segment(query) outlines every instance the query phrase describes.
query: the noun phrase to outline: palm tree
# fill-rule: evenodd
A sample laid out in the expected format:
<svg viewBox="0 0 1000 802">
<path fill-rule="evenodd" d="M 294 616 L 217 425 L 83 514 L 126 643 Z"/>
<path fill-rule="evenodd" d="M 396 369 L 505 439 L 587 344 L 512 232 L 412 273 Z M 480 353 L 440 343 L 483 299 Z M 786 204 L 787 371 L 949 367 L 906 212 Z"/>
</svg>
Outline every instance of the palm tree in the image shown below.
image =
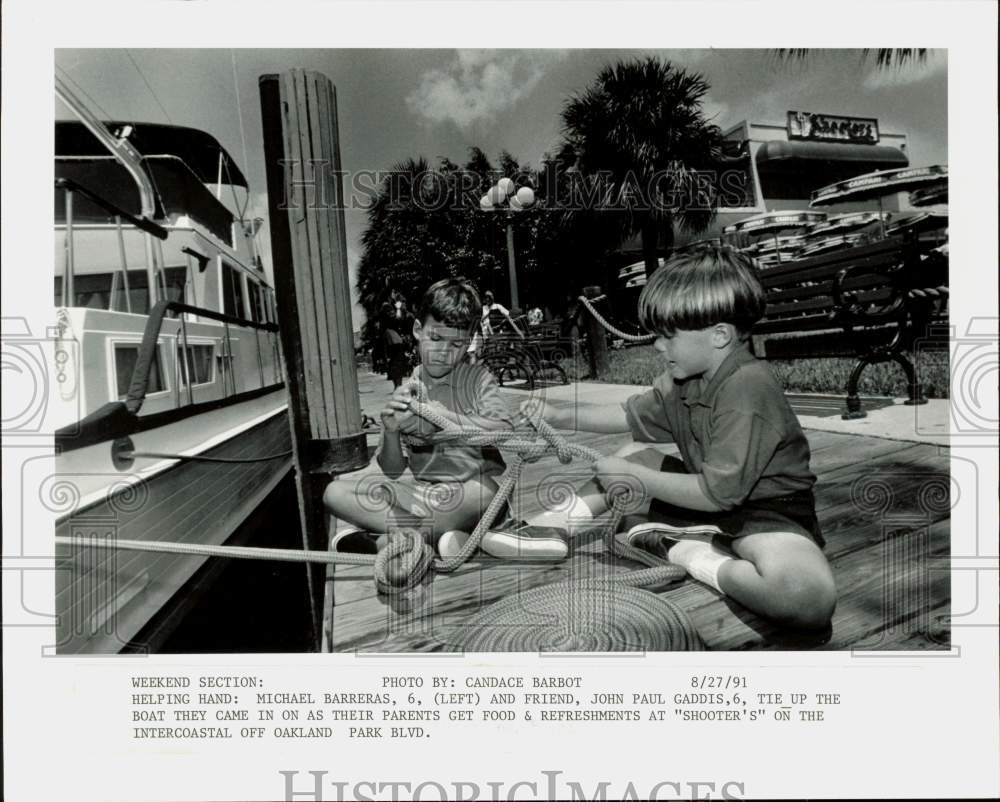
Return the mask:
<svg viewBox="0 0 1000 802">
<path fill-rule="evenodd" d="M 882 69 L 905 66 L 911 63 L 922 63 L 926 61 L 928 54 L 928 48 L 866 48 L 861 50 L 861 58 L 867 60 L 874 55 L 876 66 Z M 779 58 L 790 60 L 800 60 L 808 58 L 813 51 L 807 48 L 787 48 L 775 50 Z"/>
<path fill-rule="evenodd" d="M 709 88 L 703 77 L 652 57 L 606 66 L 587 89 L 567 101 L 561 114 L 567 143 L 575 153 L 583 187 L 599 211 L 614 216 L 622 239 L 640 233 L 647 275 L 657 268 L 657 241 L 662 239 L 667 248 L 672 247 L 675 221 L 688 230 L 702 231 L 712 219 L 714 200 L 704 192 L 705 186 L 698 176 L 717 167 L 722 132 L 703 117 L 702 101 Z"/>
</svg>

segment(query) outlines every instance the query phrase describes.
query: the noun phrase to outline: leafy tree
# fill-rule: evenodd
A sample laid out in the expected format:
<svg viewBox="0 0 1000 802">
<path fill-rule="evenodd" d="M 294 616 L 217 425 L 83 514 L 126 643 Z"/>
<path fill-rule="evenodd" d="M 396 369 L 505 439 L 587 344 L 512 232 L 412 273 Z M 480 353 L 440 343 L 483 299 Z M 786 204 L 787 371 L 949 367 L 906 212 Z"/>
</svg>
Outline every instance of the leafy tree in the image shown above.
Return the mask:
<svg viewBox="0 0 1000 802">
<path fill-rule="evenodd" d="M 368 213 L 368 225 L 362 237 L 362 256 L 359 264 L 357 288 L 367 319 L 363 332 L 365 344 L 372 347 L 378 335 L 378 310 L 397 293 L 414 306 L 431 283 L 445 277 L 465 276 L 482 288 L 491 286 L 492 278 L 502 263 L 496 254 L 495 219 L 479 210 L 479 199 L 498 175 L 481 149 L 473 148 L 467 165 L 463 169 L 446 157 L 433 169 L 425 158 L 410 158 L 396 164 L 378 187 Z"/>
<path fill-rule="evenodd" d="M 567 211 L 592 218 L 594 209 L 610 218 L 606 224 L 618 230 L 618 240 L 640 233 L 647 275 L 657 268 L 657 243 L 661 238 L 666 248 L 672 247 L 674 222 L 691 231 L 702 231 L 713 218 L 715 202 L 708 171 L 716 169 L 721 148 L 721 130 L 704 119 L 701 103 L 709 87 L 702 76 L 650 57 L 606 66 L 588 88 L 568 100 L 561 112 L 566 140 L 564 155 L 575 154 L 579 190 Z"/>
</svg>

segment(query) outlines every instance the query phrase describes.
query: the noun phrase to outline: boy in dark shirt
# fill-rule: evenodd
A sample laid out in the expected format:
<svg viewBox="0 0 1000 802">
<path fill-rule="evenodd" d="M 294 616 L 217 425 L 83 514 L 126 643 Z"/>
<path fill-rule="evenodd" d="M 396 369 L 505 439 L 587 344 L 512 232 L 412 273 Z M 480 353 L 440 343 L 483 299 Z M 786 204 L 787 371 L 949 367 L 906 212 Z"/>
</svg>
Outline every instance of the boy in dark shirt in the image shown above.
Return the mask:
<svg viewBox="0 0 1000 802">
<path fill-rule="evenodd" d="M 652 275 L 639 300 L 639 317 L 645 328 L 658 334 L 655 347 L 667 360 L 667 369 L 647 392 L 631 397 L 624 406 L 606 405 L 560 409 L 528 400 L 521 409 L 526 418 L 540 414 L 553 426 L 605 433 L 630 432 L 637 443 L 677 443 L 682 460 L 633 444 L 594 465 L 596 477 L 559 509 L 545 512 L 529 523 L 560 526 L 586 524 L 609 507 L 603 488 L 626 479 L 650 497 L 648 520 L 619 535 L 629 543 L 684 566 L 690 575 L 756 612 L 786 625 L 819 629 L 829 624 L 837 596 L 815 513 L 808 442 L 769 368 L 750 353 L 750 331 L 764 313 L 764 294 L 751 260 L 731 249 L 712 247 L 675 257 Z"/>
</svg>

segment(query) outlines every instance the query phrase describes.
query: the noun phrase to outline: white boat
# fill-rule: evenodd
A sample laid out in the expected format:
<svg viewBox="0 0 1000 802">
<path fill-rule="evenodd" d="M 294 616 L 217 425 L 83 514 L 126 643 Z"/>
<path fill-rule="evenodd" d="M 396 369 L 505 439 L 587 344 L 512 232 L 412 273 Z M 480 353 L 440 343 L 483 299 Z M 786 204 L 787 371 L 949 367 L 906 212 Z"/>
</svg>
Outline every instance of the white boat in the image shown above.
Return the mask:
<svg viewBox="0 0 1000 802">
<path fill-rule="evenodd" d="M 96 547 L 118 539 L 219 545 L 227 542 L 291 469 L 290 438 L 273 294 L 254 250 L 255 223 L 241 219 L 220 198 L 245 206 L 250 193 L 238 166 L 213 137 L 196 129 L 137 123 L 100 123 L 62 83 L 57 81 L 57 94 L 80 119 L 56 124 L 55 188 L 55 361 L 62 380 L 56 394 L 56 481 L 60 487 L 56 535 L 70 540 L 57 547 L 56 604 L 59 653 L 102 653 L 155 648 L 181 616 L 192 581 L 204 582 L 209 571 L 205 557 Z"/>
</svg>

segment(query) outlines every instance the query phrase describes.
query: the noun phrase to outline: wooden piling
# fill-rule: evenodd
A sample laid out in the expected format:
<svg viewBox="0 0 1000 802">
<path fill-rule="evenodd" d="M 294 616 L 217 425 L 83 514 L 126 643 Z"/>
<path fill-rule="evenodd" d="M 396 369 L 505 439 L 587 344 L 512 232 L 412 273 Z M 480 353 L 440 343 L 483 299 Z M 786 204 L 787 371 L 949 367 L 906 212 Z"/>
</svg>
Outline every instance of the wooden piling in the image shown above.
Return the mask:
<svg viewBox="0 0 1000 802">
<path fill-rule="evenodd" d="M 610 367 L 607 344 L 606 332 L 603 326 L 590 312 L 586 310 L 589 346 L 589 363 L 591 377 L 595 379 L 606 377 L 610 371 Z M 592 301 L 602 295 L 600 286 L 588 286 L 583 288 L 584 296 Z"/>
<path fill-rule="evenodd" d="M 272 258 L 280 334 L 289 399 L 289 410 L 304 549 L 327 549 L 329 544 L 328 518 L 322 502 L 324 488 L 335 475 L 363 468 L 368 462 L 366 437 L 363 432 L 354 349 L 351 294 L 348 270 L 335 88 L 328 78 L 317 72 L 295 69 L 276 75 L 263 75 L 259 81 L 267 181 Z M 325 567 L 314 564 L 307 569 L 316 647 L 322 643 L 324 614 Z"/>
</svg>

